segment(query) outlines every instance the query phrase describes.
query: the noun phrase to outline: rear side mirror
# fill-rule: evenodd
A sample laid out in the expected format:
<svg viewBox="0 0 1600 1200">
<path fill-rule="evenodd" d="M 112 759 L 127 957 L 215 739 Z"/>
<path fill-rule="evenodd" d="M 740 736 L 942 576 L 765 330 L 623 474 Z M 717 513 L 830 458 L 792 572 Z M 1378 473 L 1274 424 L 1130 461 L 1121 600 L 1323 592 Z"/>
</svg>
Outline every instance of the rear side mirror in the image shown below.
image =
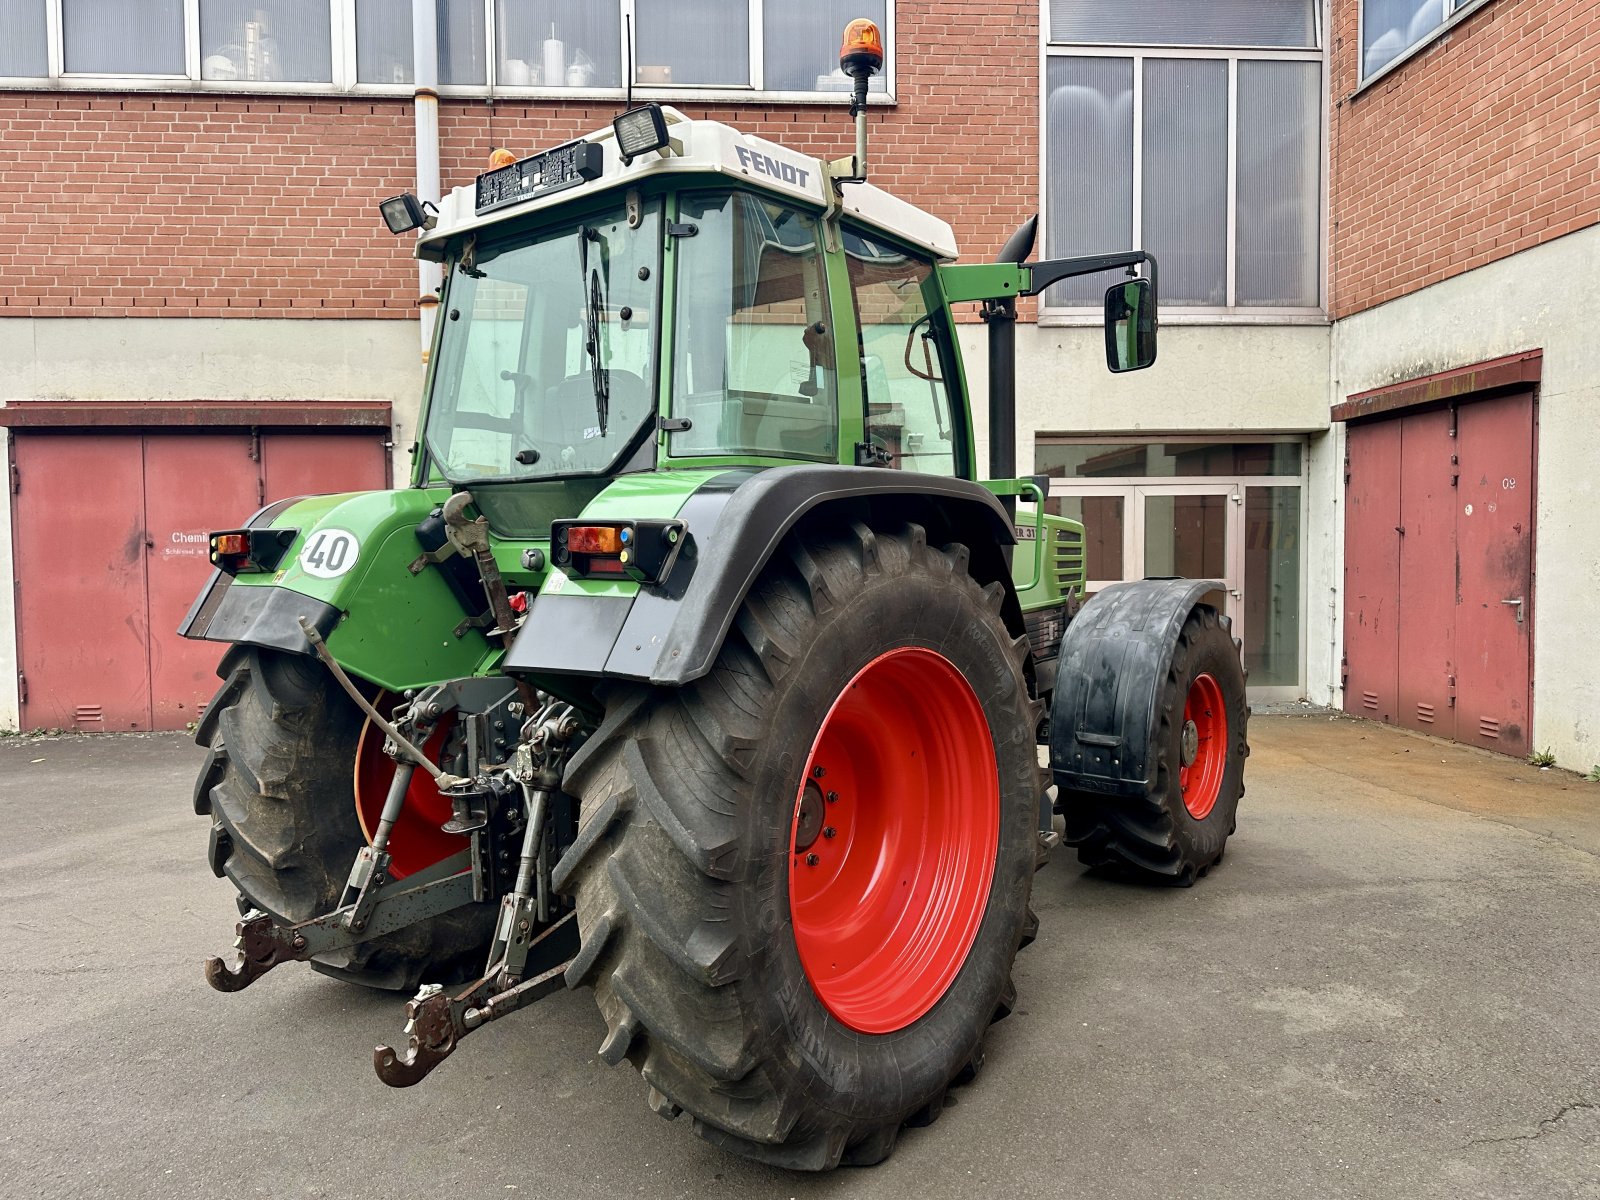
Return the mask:
<svg viewBox="0 0 1600 1200">
<path fill-rule="evenodd" d="M 1157 352 L 1156 325 L 1156 297 L 1149 279 L 1138 278 L 1111 286 L 1105 294 L 1105 329 L 1107 366 L 1112 373 L 1119 373 L 1140 370 L 1153 365 Z"/>
</svg>

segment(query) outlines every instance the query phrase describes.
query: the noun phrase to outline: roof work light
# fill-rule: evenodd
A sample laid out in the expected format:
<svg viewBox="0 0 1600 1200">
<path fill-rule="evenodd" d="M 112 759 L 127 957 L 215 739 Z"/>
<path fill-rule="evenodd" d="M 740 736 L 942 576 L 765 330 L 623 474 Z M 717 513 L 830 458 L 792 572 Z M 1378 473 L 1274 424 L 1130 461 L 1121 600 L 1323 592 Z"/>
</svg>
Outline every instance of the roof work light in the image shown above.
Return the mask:
<svg viewBox="0 0 1600 1200">
<path fill-rule="evenodd" d="M 614 119 L 613 124 L 618 150 L 625 165 L 634 158 L 666 147 L 669 141 L 665 116 L 660 105 L 651 103 L 625 112 Z"/>
<path fill-rule="evenodd" d="M 428 217 L 417 197 L 410 193 L 404 193 L 382 201 L 379 206 L 386 225 L 391 233 L 397 235 L 413 229 L 422 228 L 428 224 Z"/>
</svg>

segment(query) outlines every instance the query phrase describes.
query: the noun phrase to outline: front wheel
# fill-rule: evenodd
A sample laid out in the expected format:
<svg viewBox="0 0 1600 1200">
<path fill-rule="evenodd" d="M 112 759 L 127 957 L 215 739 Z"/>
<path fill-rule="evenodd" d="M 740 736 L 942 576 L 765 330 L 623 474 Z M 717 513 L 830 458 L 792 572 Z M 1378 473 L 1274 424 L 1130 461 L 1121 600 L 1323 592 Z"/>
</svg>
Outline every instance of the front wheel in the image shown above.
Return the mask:
<svg viewBox="0 0 1600 1200">
<path fill-rule="evenodd" d="M 968 575 L 963 547 L 930 548 L 920 526 L 884 530 L 856 524 L 848 535 L 796 533 L 753 588 L 710 675 L 682 689 L 631 688 L 612 696 L 603 725 L 570 766 L 564 785 L 581 799 L 581 834 L 557 870 L 557 884 L 575 893 L 582 943 L 568 982 L 592 984 L 609 1029 L 601 1057 L 633 1062 L 651 1088 L 651 1105 L 669 1117 L 687 1111 L 701 1136 L 743 1155 L 789 1168 L 818 1170 L 885 1158 L 903 1124 L 936 1117 L 948 1086 L 981 1067 L 985 1028 L 1012 1005 L 1011 960 L 1033 923 L 1029 910 L 1041 782 L 1032 739 L 1037 716 L 1023 677 L 1026 639 L 1012 639 L 998 615 L 1001 585 L 983 589 Z"/>
<path fill-rule="evenodd" d="M 1157 721 L 1152 749 L 1155 762 L 1150 782 L 1138 794 L 1113 796 L 1064 788 L 1059 801 L 1066 823 L 1065 839 L 1086 866 L 1113 868 L 1153 882 L 1190 886 L 1222 858 L 1244 790 L 1248 711 L 1243 667 L 1226 618 L 1204 604 L 1192 609 L 1180 631 L 1157 700 Z"/>
</svg>

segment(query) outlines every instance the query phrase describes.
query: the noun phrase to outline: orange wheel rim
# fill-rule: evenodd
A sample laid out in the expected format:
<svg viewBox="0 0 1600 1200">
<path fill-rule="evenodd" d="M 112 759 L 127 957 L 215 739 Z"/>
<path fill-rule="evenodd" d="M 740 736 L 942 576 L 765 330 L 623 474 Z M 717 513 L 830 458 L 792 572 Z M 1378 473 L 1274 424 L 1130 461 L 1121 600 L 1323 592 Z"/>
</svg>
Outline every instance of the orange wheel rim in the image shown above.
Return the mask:
<svg viewBox="0 0 1600 1200">
<path fill-rule="evenodd" d="M 1184 708 L 1184 722 L 1180 735 L 1180 786 L 1185 807 L 1195 820 L 1204 820 L 1219 801 L 1227 760 L 1227 714 L 1220 685 L 1213 675 L 1205 673 L 1195 677 L 1186 696 Z"/>
<path fill-rule="evenodd" d="M 440 827 L 452 817 L 452 802 L 440 793 L 431 776 L 419 769 L 414 771 L 399 818 L 392 831 L 387 848 L 391 861 L 388 873 L 397 881 L 469 848 L 468 837 L 444 833 Z M 354 774 L 354 788 L 357 816 L 369 845 L 377 828 L 397 764 L 383 752 L 384 734 L 368 717 L 359 735 Z M 420 748 L 436 764 L 455 723 L 453 715 L 447 715 Z M 385 692 L 376 699 L 374 706 L 391 718 L 399 700 Z"/>
<path fill-rule="evenodd" d="M 881 1034 L 905 1028 L 931 1010 L 958 975 L 977 937 L 993 877 L 998 843 L 1000 792 L 992 734 L 972 685 L 948 659 L 926 648 L 904 648 L 884 653 L 861 669 L 834 700 L 811 749 L 791 822 L 790 913 L 800 960 L 815 994 L 835 1018 L 860 1033 Z"/>
</svg>

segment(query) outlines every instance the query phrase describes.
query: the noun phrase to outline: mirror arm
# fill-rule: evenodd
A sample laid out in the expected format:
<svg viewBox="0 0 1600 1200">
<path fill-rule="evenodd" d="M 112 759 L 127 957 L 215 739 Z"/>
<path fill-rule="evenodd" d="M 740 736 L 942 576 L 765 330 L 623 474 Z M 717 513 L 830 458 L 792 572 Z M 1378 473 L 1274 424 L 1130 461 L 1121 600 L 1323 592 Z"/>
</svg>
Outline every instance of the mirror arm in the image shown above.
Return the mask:
<svg viewBox="0 0 1600 1200">
<path fill-rule="evenodd" d="M 1051 286 L 1066 279 L 1095 274 L 1124 267 L 1132 269 L 1142 263 L 1148 265 L 1148 274 L 1152 287 L 1152 293 L 1156 292 L 1157 265 L 1154 257 L 1146 251 L 1131 251 L 1058 260 L 1049 260 L 1023 265 L 1029 273 L 1029 283 L 1019 294 L 1025 296 L 1038 295 Z"/>
</svg>

